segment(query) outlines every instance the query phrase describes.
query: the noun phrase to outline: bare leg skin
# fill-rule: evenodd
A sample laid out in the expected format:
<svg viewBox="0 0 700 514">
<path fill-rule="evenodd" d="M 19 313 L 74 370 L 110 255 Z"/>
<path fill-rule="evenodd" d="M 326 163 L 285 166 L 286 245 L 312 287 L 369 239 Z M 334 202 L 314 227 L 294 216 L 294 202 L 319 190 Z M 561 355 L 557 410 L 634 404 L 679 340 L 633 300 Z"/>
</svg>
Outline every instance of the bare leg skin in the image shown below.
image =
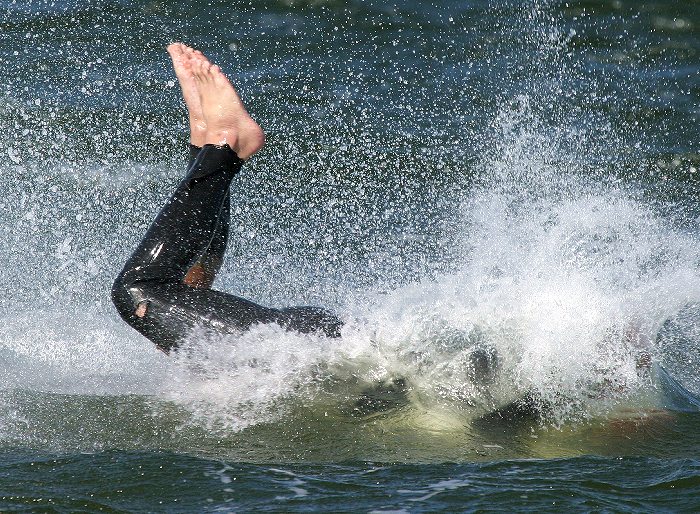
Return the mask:
<svg viewBox="0 0 700 514">
<path fill-rule="evenodd" d="M 173 43 L 166 48 L 171 57 L 173 64 L 174 70 L 178 79 L 188 111 L 190 126 L 190 144 L 200 147 L 204 145 L 207 131 L 207 127 L 202 110 L 201 103 L 196 81 L 192 72 L 192 65 L 195 59 L 203 55 L 181 43 Z"/>
<path fill-rule="evenodd" d="M 198 262 L 192 266 L 183 280 L 183 283 L 191 287 L 209 289 L 213 284 L 219 263 L 214 266 L 206 266 L 206 263 Z"/>
<path fill-rule="evenodd" d="M 192 64 L 192 70 L 199 93 L 203 113 L 207 128 L 205 139 L 205 144 L 223 145 L 228 144 L 241 159 L 247 159 L 257 152 L 264 145 L 264 133 L 257 123 L 250 117 L 236 91 L 218 66 L 214 65 L 203 56 L 195 55 Z"/>
</svg>

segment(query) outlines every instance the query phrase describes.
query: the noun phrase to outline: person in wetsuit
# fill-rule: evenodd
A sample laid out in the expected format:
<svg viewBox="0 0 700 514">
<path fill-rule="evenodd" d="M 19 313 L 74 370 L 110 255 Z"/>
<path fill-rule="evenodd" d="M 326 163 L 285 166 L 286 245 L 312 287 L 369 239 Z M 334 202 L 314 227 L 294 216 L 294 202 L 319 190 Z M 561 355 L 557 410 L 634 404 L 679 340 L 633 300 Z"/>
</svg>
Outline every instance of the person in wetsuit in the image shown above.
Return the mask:
<svg viewBox="0 0 700 514">
<path fill-rule="evenodd" d="M 189 113 L 191 133 L 189 166 L 186 174 L 160 212 L 114 282 L 112 290 L 112 300 L 122 318 L 166 353 L 177 347 L 193 329 L 202 329 L 224 334 L 242 332 L 256 324 L 275 323 L 287 329 L 305 333 L 317 332 L 330 337 L 339 337 L 342 323 L 334 314 L 316 307 L 269 308 L 230 294 L 210 289 L 215 275 L 221 266 L 228 239 L 230 208 L 230 184 L 246 160 L 264 145 L 264 134 L 245 109 L 236 91 L 223 73 L 200 52 L 177 42 L 168 47 Z"/>
</svg>

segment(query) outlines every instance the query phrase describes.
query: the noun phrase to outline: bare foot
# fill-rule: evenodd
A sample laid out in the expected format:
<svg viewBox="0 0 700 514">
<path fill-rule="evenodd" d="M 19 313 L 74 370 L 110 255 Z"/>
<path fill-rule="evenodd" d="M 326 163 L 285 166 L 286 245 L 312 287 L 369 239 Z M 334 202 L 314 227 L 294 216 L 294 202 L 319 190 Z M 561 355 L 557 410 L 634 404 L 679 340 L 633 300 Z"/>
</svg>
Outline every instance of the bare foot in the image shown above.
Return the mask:
<svg viewBox="0 0 700 514">
<path fill-rule="evenodd" d="M 173 43 L 166 48 L 172 59 L 174 69 L 179 82 L 188 111 L 190 126 L 190 140 L 191 144 L 201 147 L 205 142 L 207 128 L 203 113 L 199 94 L 194 76 L 192 72 L 192 68 L 193 60 L 198 57 L 196 54 L 202 55 L 201 52 L 197 52 L 181 43 Z"/>
<path fill-rule="evenodd" d="M 207 131 L 205 139 L 205 144 L 229 145 L 241 159 L 247 159 L 259 150 L 264 145 L 264 133 L 257 123 L 250 117 L 236 91 L 218 66 L 212 64 L 204 57 L 192 59 L 192 70 L 199 91 L 203 114 L 207 125 Z"/>
</svg>

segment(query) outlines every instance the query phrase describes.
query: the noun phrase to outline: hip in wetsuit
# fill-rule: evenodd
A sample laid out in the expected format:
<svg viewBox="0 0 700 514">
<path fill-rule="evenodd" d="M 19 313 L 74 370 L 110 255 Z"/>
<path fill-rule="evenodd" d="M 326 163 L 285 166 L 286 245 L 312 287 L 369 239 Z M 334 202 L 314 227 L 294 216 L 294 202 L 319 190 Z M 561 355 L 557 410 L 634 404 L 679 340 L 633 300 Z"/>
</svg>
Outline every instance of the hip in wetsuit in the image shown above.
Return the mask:
<svg viewBox="0 0 700 514">
<path fill-rule="evenodd" d="M 335 315 L 323 309 L 312 307 L 268 308 L 236 296 L 206 288 L 193 287 L 184 282 L 186 275 L 195 263 L 205 260 L 222 261 L 228 238 L 230 210 L 229 188 L 233 178 L 239 171 L 243 162 L 229 146 L 206 145 L 202 148 L 191 146 L 189 167 L 186 175 L 153 223 L 115 281 L 112 290 L 112 299 L 121 317 L 134 328 L 166 352 L 176 347 L 194 328 L 202 328 L 220 333 L 235 333 L 243 331 L 258 323 L 275 323 L 287 329 L 305 333 L 318 332 L 330 337 L 339 337 L 342 323 Z"/>
</svg>

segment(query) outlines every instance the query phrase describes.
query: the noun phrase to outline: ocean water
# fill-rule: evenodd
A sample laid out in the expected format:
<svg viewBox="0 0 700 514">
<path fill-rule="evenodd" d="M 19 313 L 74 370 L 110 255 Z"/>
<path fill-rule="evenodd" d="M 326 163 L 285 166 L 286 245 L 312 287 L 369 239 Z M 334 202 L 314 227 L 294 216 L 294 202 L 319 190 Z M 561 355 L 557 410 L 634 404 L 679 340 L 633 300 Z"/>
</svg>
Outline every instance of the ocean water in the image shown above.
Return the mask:
<svg viewBox="0 0 700 514">
<path fill-rule="evenodd" d="M 0 278 L 0 510 L 44 512 L 268 512 L 646 511 L 700 511 L 700 3 L 687 1 L 579 0 L 396 2 L 303 0 L 207 2 L 2 0 L 0 4 L 0 255 L 4 268 Z M 167 357 L 120 320 L 109 301 L 111 282 L 186 167 L 187 116 L 164 46 L 177 39 L 200 48 L 229 74 L 268 141 L 234 182 L 231 244 L 216 287 L 268 305 L 314 304 L 335 310 L 346 322 L 341 340 L 330 341 L 262 325 L 236 338 L 194 334 L 178 353 Z M 543 415 L 499 418 L 495 412 L 526 397 Z M 493 371 L 479 379 L 477 349 L 487 350 Z"/>
</svg>

